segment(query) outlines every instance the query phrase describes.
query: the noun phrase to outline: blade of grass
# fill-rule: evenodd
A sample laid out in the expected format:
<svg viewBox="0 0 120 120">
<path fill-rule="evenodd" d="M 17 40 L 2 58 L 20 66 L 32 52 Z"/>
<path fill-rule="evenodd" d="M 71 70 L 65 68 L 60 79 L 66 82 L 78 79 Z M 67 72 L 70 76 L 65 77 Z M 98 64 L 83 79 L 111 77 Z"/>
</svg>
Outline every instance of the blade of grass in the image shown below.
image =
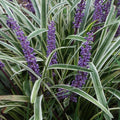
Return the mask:
<svg viewBox="0 0 120 120">
<path fill-rule="evenodd" d="M 93 84 L 97 98 L 100 103 L 105 107 L 108 109 L 107 104 L 107 103 L 104 93 L 102 85 L 100 79 L 98 72 L 96 68 L 93 63 L 90 63 L 90 68 L 93 72 L 90 73 Z M 106 114 L 104 114 L 104 116 L 106 119 L 107 120 L 111 120 L 111 117 Z"/>
<path fill-rule="evenodd" d="M 120 91 L 116 89 L 112 88 L 105 88 L 105 90 L 106 90 L 113 95 L 120 100 Z"/>
<path fill-rule="evenodd" d="M 36 13 L 37 18 L 40 18 L 40 14 L 39 5 L 37 2 L 37 0 L 31 0 L 32 3 L 35 10 L 35 15 Z"/>
<path fill-rule="evenodd" d="M 109 30 L 108 33 L 104 39 L 104 42 L 103 43 L 96 53 L 93 59 L 93 63 L 97 66 L 103 58 L 104 55 L 106 51 L 109 47 L 111 43 L 111 42 L 113 39 L 118 28 L 119 24 L 117 24 L 113 25 Z"/>
<path fill-rule="evenodd" d="M 41 105 L 43 96 L 42 94 L 41 96 L 36 98 L 34 105 L 34 120 L 43 120 L 42 113 L 42 107 L 41 109 L 42 103 Z"/>
<path fill-rule="evenodd" d="M 70 35 L 65 38 L 66 39 L 72 39 L 78 41 L 86 42 L 87 41 L 84 37 L 77 35 Z"/>
<path fill-rule="evenodd" d="M 29 102 L 29 98 L 27 96 L 19 95 L 0 95 L 0 102 L 1 100 L 4 101 L 2 100 L 7 101 L 11 101 L 24 102 Z"/>
<path fill-rule="evenodd" d="M 40 86 L 42 79 L 38 79 L 40 80 L 35 81 L 31 94 L 31 103 L 35 103 L 35 99 L 36 101 L 37 96 Z"/>
<path fill-rule="evenodd" d="M 98 71 L 102 68 L 105 63 L 115 51 L 115 50 L 119 48 L 120 42 L 120 38 L 118 38 L 115 40 L 115 44 L 114 42 L 107 51 L 106 54 L 103 55 L 103 58 L 97 66 L 98 70 Z"/>
<path fill-rule="evenodd" d="M 48 31 L 48 30 L 44 28 L 39 28 L 41 29 L 38 29 L 29 34 L 27 38 L 29 40 L 32 38 L 36 37 L 36 36 Z"/>
<path fill-rule="evenodd" d="M 89 69 L 83 68 L 76 65 L 62 64 L 56 64 L 49 66 L 48 69 L 57 69 L 70 70 L 78 71 L 89 72 L 93 72 Z"/>
</svg>

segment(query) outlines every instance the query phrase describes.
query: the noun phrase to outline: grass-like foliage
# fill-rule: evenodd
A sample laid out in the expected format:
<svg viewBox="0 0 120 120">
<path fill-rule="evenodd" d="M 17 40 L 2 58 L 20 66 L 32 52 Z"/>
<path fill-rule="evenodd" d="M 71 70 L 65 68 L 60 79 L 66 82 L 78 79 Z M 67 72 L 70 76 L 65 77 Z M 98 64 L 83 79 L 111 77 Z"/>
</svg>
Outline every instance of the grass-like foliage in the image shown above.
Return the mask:
<svg viewBox="0 0 120 120">
<path fill-rule="evenodd" d="M 113 120 L 120 120 L 120 53 L 120 0 L 67 0 L 19 0 L 0 0 L 0 113 L 0 119 L 5 120 Z"/>
</svg>

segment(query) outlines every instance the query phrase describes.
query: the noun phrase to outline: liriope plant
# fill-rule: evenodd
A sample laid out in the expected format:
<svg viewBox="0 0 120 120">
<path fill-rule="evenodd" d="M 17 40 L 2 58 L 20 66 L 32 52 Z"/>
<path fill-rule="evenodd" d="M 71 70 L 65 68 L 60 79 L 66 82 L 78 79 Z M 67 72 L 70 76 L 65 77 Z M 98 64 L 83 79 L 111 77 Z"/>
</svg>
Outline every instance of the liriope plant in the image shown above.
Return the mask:
<svg viewBox="0 0 120 120">
<path fill-rule="evenodd" d="M 15 0 L 0 0 L 0 22 L 2 26 L 0 30 L 0 59 L 2 63 L 0 65 L 2 66 L 0 75 L 1 77 L 0 82 L 2 87 L 0 99 L 0 108 L 1 112 L 0 119 L 19 120 L 23 119 L 28 120 L 62 120 L 95 120 L 110 120 L 113 118 L 120 119 L 119 113 L 119 102 L 120 97 L 119 86 L 120 78 L 119 74 L 120 68 L 119 57 L 120 53 L 119 46 L 120 42 L 119 31 L 119 10 L 120 4 L 119 0 L 117 2 L 113 0 L 105 0 L 107 1 L 97 0 L 94 1 L 90 0 L 28 0 L 24 1 L 20 4 Z M 117 115 L 113 111 L 118 111 Z"/>
</svg>

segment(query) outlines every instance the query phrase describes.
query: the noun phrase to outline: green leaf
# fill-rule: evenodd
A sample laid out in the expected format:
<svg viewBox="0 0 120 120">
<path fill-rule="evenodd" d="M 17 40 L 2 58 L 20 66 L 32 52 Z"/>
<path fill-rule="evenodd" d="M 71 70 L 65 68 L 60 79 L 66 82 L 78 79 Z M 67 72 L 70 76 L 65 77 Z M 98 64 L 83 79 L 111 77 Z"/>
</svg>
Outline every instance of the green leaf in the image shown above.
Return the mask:
<svg viewBox="0 0 120 120">
<path fill-rule="evenodd" d="M 31 96 L 31 103 L 35 103 L 35 101 L 37 97 L 37 96 L 40 86 L 42 79 L 38 79 L 40 80 L 35 81 L 32 91 Z"/>
<path fill-rule="evenodd" d="M 34 115 L 29 119 L 30 120 L 34 120 Z"/>
<path fill-rule="evenodd" d="M 111 7 L 108 15 L 104 24 L 104 26 L 108 25 L 110 22 L 114 22 L 112 21 L 111 21 L 115 11 L 115 7 L 113 5 L 114 0 L 112 0 L 111 5 Z M 105 37 L 107 32 L 108 32 L 108 29 L 107 28 L 103 30 L 101 35 L 100 38 L 99 45 L 97 46 L 101 46 L 103 42 L 103 38 Z"/>
<path fill-rule="evenodd" d="M 12 51 L 17 54 L 21 56 L 23 56 L 21 52 L 19 50 L 12 46 L 4 42 L 0 41 L 0 44 Z"/>
<path fill-rule="evenodd" d="M 40 27 L 40 21 L 38 17 L 33 14 L 33 13 L 26 9 L 27 8 L 22 7 L 22 10 L 26 12 Z M 33 0 L 31 0 L 31 1 L 32 1 Z M 36 11 L 36 13 L 37 13 L 37 12 Z"/>
<path fill-rule="evenodd" d="M 32 38 L 45 32 L 48 31 L 47 29 L 43 28 L 39 29 L 38 29 L 29 34 L 27 38 L 29 40 Z"/>
<path fill-rule="evenodd" d="M 18 61 L 13 58 L 8 56 L 0 55 L 0 59 L 2 60 L 6 60 L 16 64 L 18 64 L 30 72 L 38 78 L 40 78 L 34 71 L 27 66 Z"/>
<path fill-rule="evenodd" d="M 90 63 L 90 67 L 93 72 L 90 73 L 93 84 L 97 98 L 100 103 L 105 107 L 107 108 L 107 103 L 104 93 L 102 85 L 100 79 L 98 72 L 96 68 L 93 63 Z M 106 119 L 107 120 L 112 119 L 108 117 L 107 114 L 104 114 L 104 115 Z"/>
<path fill-rule="evenodd" d="M 99 112 L 93 116 L 90 120 L 97 120 L 95 118 L 104 112 L 101 111 Z M 120 110 L 120 107 L 115 107 L 117 108 L 112 108 L 108 109 L 111 111 L 118 110 L 116 111 Z"/>
<path fill-rule="evenodd" d="M 93 33 L 93 35 L 96 35 L 98 32 L 102 31 L 103 29 L 109 28 L 111 26 L 115 24 L 120 22 L 120 20 L 115 20 L 114 22 L 113 21 L 106 25 L 105 25 L 99 29 L 97 31 Z M 94 21 L 94 24 L 96 21 Z M 93 26 L 90 26 L 90 28 Z M 93 22 L 92 22 L 93 23 Z M 92 24 L 93 25 L 93 24 Z M 89 29 L 89 28 L 88 29 Z M 108 32 L 108 31 L 107 32 Z"/>
<path fill-rule="evenodd" d="M 36 15 L 39 19 L 40 17 L 40 12 L 39 7 L 40 7 L 38 3 L 40 0 L 31 0 L 32 3 L 35 10 Z"/>
<path fill-rule="evenodd" d="M 112 94 L 113 95 L 120 100 L 120 91 L 113 88 L 105 88 L 105 90 L 106 90 Z"/>
<path fill-rule="evenodd" d="M 98 101 L 106 107 L 107 106 L 106 99 L 104 94 L 102 85 L 100 79 L 98 72 L 96 68 L 93 63 L 89 63 L 91 64 L 89 65 L 91 70 L 94 72 L 90 73 L 93 84 L 96 94 Z"/>
<path fill-rule="evenodd" d="M 15 108 L 16 107 L 8 107 L 2 112 L 6 114 L 7 114 L 7 113 Z"/>
<path fill-rule="evenodd" d="M 4 116 L 0 115 L 1 120 L 4 119 L 2 120 L 7 120 Z"/>
<path fill-rule="evenodd" d="M 29 80 L 26 78 L 24 79 L 26 79 L 23 83 L 23 89 L 26 95 L 30 97 L 31 93 Z M 28 76 L 27 75 L 27 77 L 28 77 Z"/>
<path fill-rule="evenodd" d="M 0 97 L 0 101 L 4 101 L 2 100 L 7 101 L 11 101 L 24 102 L 29 102 L 29 97 L 21 95 L 1 95 Z"/>
<path fill-rule="evenodd" d="M 8 7 L 3 1 L 4 0 L 0 0 L 0 2 L 3 7 L 6 11 L 8 15 L 14 18 L 14 16 L 13 16 L 12 12 Z"/>
<path fill-rule="evenodd" d="M 67 0 L 67 2 L 72 6 L 74 4 L 70 1 L 72 0 Z"/>
<path fill-rule="evenodd" d="M 41 96 L 36 98 L 34 105 L 34 120 L 43 120 L 42 113 L 42 107 L 41 109 L 42 103 L 41 105 L 43 96 L 42 94 Z"/>
<path fill-rule="evenodd" d="M 66 46 L 68 47 L 63 47 L 57 48 L 50 53 L 45 63 L 45 67 L 44 67 L 42 76 L 44 79 L 46 72 L 46 71 L 52 58 L 52 57 L 56 51 L 60 50 L 60 49 L 73 48 L 75 47 L 73 46 Z"/>
<path fill-rule="evenodd" d="M 100 70 L 106 62 L 111 56 L 115 51 L 116 50 L 119 48 L 120 42 L 120 37 L 118 37 L 115 41 L 109 48 L 103 56 L 103 60 L 102 58 L 100 62 L 99 63 L 98 65 L 97 63 L 97 67 L 99 71 Z"/>
<path fill-rule="evenodd" d="M 86 42 L 87 41 L 84 37 L 77 35 L 70 35 L 66 38 L 64 39 L 71 39 L 79 41 Z"/>
<path fill-rule="evenodd" d="M 20 104 L 6 104 L 4 105 L 0 105 L 0 108 L 11 107 L 25 107 Z"/>
<path fill-rule="evenodd" d="M 77 0 L 73 2 L 75 3 L 72 5 L 70 10 L 69 13 L 71 13 L 77 5 L 77 4 L 81 2 L 81 0 Z"/>
<path fill-rule="evenodd" d="M 49 18 L 50 14 L 52 14 L 55 9 L 57 9 L 62 6 L 68 4 L 66 2 L 62 2 L 57 4 L 49 11 L 47 16 L 48 16 Z"/>
<path fill-rule="evenodd" d="M 32 23 L 20 10 L 15 6 L 5 0 L 3 0 L 5 4 L 11 8 L 21 19 L 22 17 L 22 21 L 28 25 L 29 27 L 29 29 L 34 30 L 35 28 L 35 27 Z"/>
<path fill-rule="evenodd" d="M 104 55 L 108 48 L 109 48 L 112 41 L 114 37 L 119 25 L 117 24 L 115 24 L 112 26 L 111 27 L 109 30 L 107 35 L 106 36 L 103 40 L 104 40 L 102 44 L 98 49 L 98 50 L 95 55 L 93 61 L 93 63 L 97 66 L 103 58 Z"/>
<path fill-rule="evenodd" d="M 78 88 L 73 87 L 68 85 L 56 85 L 51 88 L 62 88 L 68 90 L 81 96 L 89 101 L 98 107 L 103 111 L 111 118 L 113 118 L 113 115 L 109 112 L 110 111 L 106 109 L 101 103 L 91 96 L 82 90 Z"/>
<path fill-rule="evenodd" d="M 50 66 L 49 65 L 48 69 L 59 69 L 70 70 L 79 71 L 88 72 L 92 72 L 92 70 L 85 68 L 80 67 L 76 65 L 62 64 L 55 64 Z"/>
</svg>

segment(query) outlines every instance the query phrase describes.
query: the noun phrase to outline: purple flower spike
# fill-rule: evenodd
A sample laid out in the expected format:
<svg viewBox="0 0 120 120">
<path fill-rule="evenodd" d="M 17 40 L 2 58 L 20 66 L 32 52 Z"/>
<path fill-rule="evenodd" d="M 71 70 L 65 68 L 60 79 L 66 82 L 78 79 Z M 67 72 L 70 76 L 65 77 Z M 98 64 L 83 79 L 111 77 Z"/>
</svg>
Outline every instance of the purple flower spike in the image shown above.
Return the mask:
<svg viewBox="0 0 120 120">
<path fill-rule="evenodd" d="M 36 74 L 40 76 L 39 71 L 39 66 L 36 61 L 35 54 L 33 53 L 33 49 L 34 48 L 30 47 L 30 43 L 31 42 L 27 41 L 27 37 L 23 34 L 25 33 L 20 29 L 20 27 L 13 18 L 9 17 L 8 18 L 7 23 L 8 27 L 12 29 L 13 31 L 14 29 L 14 33 L 15 32 L 17 37 L 20 41 L 23 51 L 24 54 L 27 62 L 28 63 L 28 67 L 32 69 Z M 30 73 L 31 79 L 33 81 L 37 80 L 36 79 L 36 77 Z"/>
<path fill-rule="evenodd" d="M 104 22 L 105 22 L 105 21 L 110 10 L 111 2 L 111 0 L 109 0 L 105 3 L 103 5 L 103 0 L 95 0 L 94 5 L 95 11 L 94 9 L 93 18 L 94 22 L 96 19 L 96 24 L 98 24 Z M 93 31 L 95 32 L 101 27 L 99 26 L 98 26 L 94 28 Z"/>
<path fill-rule="evenodd" d="M 65 99 L 65 98 L 69 97 L 69 93 L 68 90 L 62 89 L 63 88 L 59 88 L 58 91 L 57 95 L 59 100 Z"/>
<path fill-rule="evenodd" d="M 35 9 L 34 11 L 33 5 L 31 1 L 32 0 L 26 0 L 27 3 L 26 8 L 34 14 L 35 14 Z"/>
<path fill-rule="evenodd" d="M 47 38 L 48 36 L 47 41 L 47 55 L 48 57 L 50 53 L 55 49 L 56 49 L 56 41 L 55 30 L 55 26 L 54 28 L 55 24 L 53 20 L 52 22 L 51 20 L 50 25 L 48 25 L 48 34 Z M 57 64 L 57 56 L 56 52 L 53 56 L 52 61 L 51 59 L 50 65 L 55 64 Z"/>
<path fill-rule="evenodd" d="M 88 37 L 84 38 L 88 41 L 86 42 L 85 42 L 81 48 L 80 57 L 79 56 L 78 66 L 86 68 L 89 68 L 88 62 L 90 62 L 90 58 L 91 54 L 90 52 L 91 48 L 90 44 L 92 40 L 93 42 L 93 36 L 92 38 L 93 34 L 94 33 L 88 33 Z M 87 78 L 88 73 L 84 72 L 78 72 L 78 75 L 75 76 L 75 80 L 73 80 L 71 86 L 76 87 L 81 89 L 81 87 L 86 83 L 84 82 L 88 79 Z M 76 102 L 77 101 L 76 94 L 72 94 L 70 97 L 70 99 L 74 102 Z"/>
<path fill-rule="evenodd" d="M 103 15 L 102 18 L 102 22 L 106 22 L 105 21 L 110 10 L 111 2 L 111 0 L 109 0 L 103 5 L 102 6 Z"/>
<path fill-rule="evenodd" d="M 80 24 L 82 21 L 83 16 L 84 18 L 84 12 L 83 14 L 85 7 L 85 0 L 81 0 L 81 1 L 77 6 L 77 8 L 75 16 L 75 21 L 73 22 L 75 30 L 74 34 L 77 34 L 77 30 L 80 28 Z"/>
<path fill-rule="evenodd" d="M 90 61 L 91 52 L 90 54 L 91 47 L 90 44 L 92 40 L 93 42 L 93 33 L 87 33 L 88 37 L 84 38 L 87 40 L 83 45 L 81 48 L 80 57 L 79 56 L 78 66 L 86 68 L 89 68 L 88 62 L 89 64 Z M 81 88 L 85 83 L 87 79 L 88 73 L 86 72 L 77 72 L 79 73 L 75 76 L 75 80 L 72 81 L 71 86 L 81 89 Z M 58 91 L 57 95 L 59 100 L 64 99 L 68 97 L 70 97 L 70 100 L 74 102 L 77 102 L 77 94 L 73 93 L 69 93 L 68 90 L 63 89 L 59 88 L 61 89 L 58 89 Z"/>
<path fill-rule="evenodd" d="M 102 18 L 103 14 L 102 6 L 103 0 L 95 0 L 94 5 L 95 11 L 94 9 L 93 18 L 94 21 L 97 20 L 96 23 L 97 24 L 102 22 Z M 95 27 L 93 31 L 95 32 L 96 31 L 100 28 L 99 26 L 97 27 Z"/>
<path fill-rule="evenodd" d="M 3 69 L 4 65 L 0 60 L 0 69 Z"/>
<path fill-rule="evenodd" d="M 120 16 L 120 0 L 118 0 L 117 6 L 116 10 L 117 8 L 117 17 Z M 119 26 L 117 31 L 115 37 L 118 37 L 120 34 L 120 26 Z"/>
</svg>

